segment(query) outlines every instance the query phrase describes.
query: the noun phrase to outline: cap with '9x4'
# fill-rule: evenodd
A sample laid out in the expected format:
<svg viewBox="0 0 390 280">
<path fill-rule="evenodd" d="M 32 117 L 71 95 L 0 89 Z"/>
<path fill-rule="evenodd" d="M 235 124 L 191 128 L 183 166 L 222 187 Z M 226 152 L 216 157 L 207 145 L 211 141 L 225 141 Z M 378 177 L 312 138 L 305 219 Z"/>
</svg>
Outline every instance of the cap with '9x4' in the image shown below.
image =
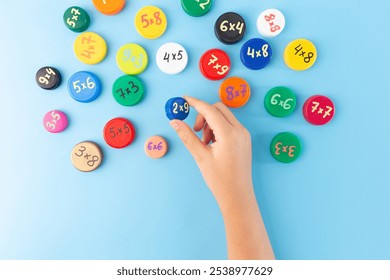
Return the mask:
<svg viewBox="0 0 390 280">
<path fill-rule="evenodd" d="M 60 72 L 55 68 L 50 66 L 46 66 L 39 69 L 36 74 L 36 81 L 39 87 L 46 90 L 53 90 L 60 86 L 62 79 Z"/>
</svg>

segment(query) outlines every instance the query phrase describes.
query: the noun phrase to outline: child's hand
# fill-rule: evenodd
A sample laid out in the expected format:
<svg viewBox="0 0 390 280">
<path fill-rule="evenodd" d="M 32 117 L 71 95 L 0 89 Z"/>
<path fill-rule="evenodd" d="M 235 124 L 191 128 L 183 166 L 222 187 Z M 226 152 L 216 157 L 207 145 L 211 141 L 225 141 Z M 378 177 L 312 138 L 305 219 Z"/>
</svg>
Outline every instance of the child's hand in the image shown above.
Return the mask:
<svg viewBox="0 0 390 280">
<path fill-rule="evenodd" d="M 187 124 L 178 120 L 172 120 L 171 125 L 176 131 L 184 144 L 195 159 L 206 182 L 220 206 L 225 223 L 228 252 L 229 259 L 274 259 L 273 251 L 254 195 L 252 180 L 252 161 L 251 140 L 249 132 L 243 127 L 228 108 L 220 102 L 212 105 L 191 97 L 185 97 L 186 101 L 199 112 L 194 127 L 197 132 L 203 130 L 202 140 L 198 138 Z"/>
<path fill-rule="evenodd" d="M 228 108 L 220 102 L 212 105 L 192 97 L 184 97 L 187 101 L 195 110 L 199 112 L 194 127 L 195 132 L 203 130 L 203 136 L 201 141 L 186 123 L 178 120 L 172 120 L 171 125 L 177 132 L 179 136 L 196 161 L 205 180 L 221 208 L 221 209 L 233 207 L 238 203 L 245 203 L 253 197 L 252 178 L 252 161 L 251 140 L 249 132 L 239 122 Z"/>
</svg>

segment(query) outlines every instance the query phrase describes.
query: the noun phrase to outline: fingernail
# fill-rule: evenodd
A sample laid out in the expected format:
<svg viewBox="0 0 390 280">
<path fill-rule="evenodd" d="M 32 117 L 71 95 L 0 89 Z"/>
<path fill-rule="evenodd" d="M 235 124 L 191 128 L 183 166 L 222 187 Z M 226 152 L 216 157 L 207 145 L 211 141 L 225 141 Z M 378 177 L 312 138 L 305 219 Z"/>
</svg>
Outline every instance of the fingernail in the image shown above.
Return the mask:
<svg viewBox="0 0 390 280">
<path fill-rule="evenodd" d="M 177 121 L 171 121 L 170 124 L 173 129 L 178 130 L 179 129 L 179 125 Z"/>
</svg>

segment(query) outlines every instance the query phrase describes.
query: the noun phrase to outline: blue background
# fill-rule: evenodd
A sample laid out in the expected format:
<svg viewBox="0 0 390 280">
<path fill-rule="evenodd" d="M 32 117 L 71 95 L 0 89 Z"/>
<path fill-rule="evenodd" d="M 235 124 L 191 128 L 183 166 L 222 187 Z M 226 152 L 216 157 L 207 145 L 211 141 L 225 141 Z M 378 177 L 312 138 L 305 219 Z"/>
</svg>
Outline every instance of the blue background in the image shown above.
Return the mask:
<svg viewBox="0 0 390 280">
<path fill-rule="evenodd" d="M 388 115 L 390 100 L 388 16 L 390 12 L 390 3 L 383 0 L 361 1 L 318 1 L 300 0 L 282 1 L 216 0 L 209 14 L 200 18 L 189 17 L 181 8 L 180 1 L 138 0 L 129 1 L 123 11 L 115 16 L 105 16 L 96 11 L 90 1 L 37 1 L 7 1 L 0 11 L 1 44 L 0 49 L 1 108 L 0 113 L 0 259 L 222 259 L 226 257 L 224 226 L 218 207 L 190 155 L 178 139 L 164 114 L 164 103 L 171 97 L 187 94 L 212 102 L 217 102 L 220 82 L 207 81 L 198 71 L 198 59 L 208 48 L 223 48 L 231 57 L 233 66 L 230 75 L 242 76 L 251 84 L 253 94 L 248 104 L 233 112 L 251 132 L 253 143 L 253 170 L 256 193 L 276 256 L 280 259 L 390 259 L 390 191 L 388 179 L 390 157 Z M 122 45 L 131 42 L 143 45 L 151 58 L 147 70 L 139 76 L 146 84 L 147 94 L 139 106 L 124 108 L 115 102 L 110 91 L 112 83 L 122 74 L 115 63 L 116 52 Z M 244 41 L 259 36 L 255 24 L 258 15 L 267 8 L 278 8 L 285 13 L 287 25 L 280 37 L 269 40 L 274 52 L 272 63 L 261 71 L 252 71 L 243 67 L 239 59 L 239 50 Z M 105 61 L 95 66 L 83 65 L 73 54 L 73 43 L 77 35 L 66 28 L 62 19 L 63 12 L 71 5 L 83 6 L 91 15 L 91 30 L 106 38 L 109 50 Z M 283 49 L 290 41 L 303 37 L 312 40 L 318 48 L 318 59 L 313 68 L 304 72 L 295 72 L 286 67 L 283 60 Z M 151 4 L 164 9 L 169 21 L 166 33 L 157 40 L 146 40 L 136 32 L 133 22 L 135 14 L 141 7 Z M 66 82 L 73 73 L 83 70 L 90 71 L 99 76 L 103 83 L 103 94 L 89 105 L 76 102 L 67 93 Z M 263 99 L 268 89 L 281 85 L 290 87 L 298 95 L 298 110 L 287 119 L 277 119 L 267 114 L 263 105 Z M 181 75 L 171 76 L 161 73 L 153 58 L 159 47 L 170 40 L 182 44 L 189 53 L 189 65 Z M 246 19 L 248 29 L 243 42 L 232 46 L 223 45 L 214 36 L 213 25 L 218 16 L 227 11 L 236 11 Z M 133 145 L 121 150 L 112 149 L 103 141 L 102 128 L 109 119 L 120 116 L 130 119 L 137 128 L 137 137 Z M 80 173 L 70 163 L 70 152 L 75 144 L 85 140 L 97 141 L 102 147 L 105 155 L 103 166 L 91 173 Z M 313 94 L 325 94 L 335 101 L 336 115 L 330 124 L 320 127 L 308 125 L 300 111 L 305 100 Z M 276 162 L 269 153 L 269 144 L 273 136 L 282 131 L 289 131 L 299 135 L 304 150 L 298 161 L 287 165 Z M 50 92 L 40 89 L 35 82 L 35 72 L 46 64 L 56 67 L 61 71 L 64 81 L 58 89 Z M 70 117 L 70 127 L 59 135 L 49 134 L 42 126 L 43 114 L 52 109 L 61 109 Z M 169 141 L 170 151 L 162 160 L 152 160 L 143 153 L 145 139 L 156 134 L 164 136 Z M 192 125 L 196 114 L 192 112 L 186 122 Z"/>
</svg>

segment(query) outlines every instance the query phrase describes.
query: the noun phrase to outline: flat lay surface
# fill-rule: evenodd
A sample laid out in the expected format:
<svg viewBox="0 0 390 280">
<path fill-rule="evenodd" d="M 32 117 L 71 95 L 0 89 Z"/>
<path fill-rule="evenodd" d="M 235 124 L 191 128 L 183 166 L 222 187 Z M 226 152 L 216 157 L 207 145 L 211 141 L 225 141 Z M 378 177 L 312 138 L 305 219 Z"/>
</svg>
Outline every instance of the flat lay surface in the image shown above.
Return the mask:
<svg viewBox="0 0 390 280">
<path fill-rule="evenodd" d="M 168 100 L 188 95 L 213 103 L 223 100 L 230 103 L 234 114 L 251 133 L 253 150 L 253 177 L 256 195 L 277 259 L 390 259 L 390 187 L 388 175 L 390 153 L 389 144 L 388 107 L 390 103 L 388 68 L 390 61 L 387 17 L 390 12 L 390 3 L 382 0 L 345 2 L 333 0 L 318 2 L 303 0 L 281 1 L 215 0 L 207 10 L 181 6 L 181 1 L 135 0 L 119 1 L 116 6 L 109 7 L 99 4 L 100 13 L 90 1 L 8 1 L 0 11 L 0 79 L 1 83 L 0 102 L 0 259 L 226 259 L 225 233 L 221 214 L 194 161 L 170 126 L 165 107 Z M 271 8 L 280 10 L 285 18 L 278 17 L 277 37 L 261 27 L 260 13 Z M 195 110 L 171 101 L 168 116 L 173 117 L 178 113 L 191 126 L 195 120 Z M 245 32 L 240 24 L 229 26 L 219 22 L 222 32 L 214 29 L 219 16 L 232 11 L 245 19 Z M 72 5 L 83 8 L 82 23 L 65 26 L 64 15 Z M 284 110 L 272 107 L 277 101 L 266 93 L 279 86 L 292 102 L 280 103 Z M 93 32 L 89 40 L 97 40 L 93 49 L 85 52 L 82 31 Z M 138 93 L 128 100 L 121 84 L 130 84 Z M 295 146 L 295 151 L 283 146 L 283 141 Z M 93 59 L 88 58 L 93 51 L 99 54 Z M 153 15 L 151 19 L 143 17 L 144 13 Z M 120 78 L 126 73 L 137 76 Z M 128 60 L 138 64 L 129 67 Z M 239 19 L 234 13 L 228 18 Z M 146 31 L 144 25 L 154 26 Z M 109 124 L 116 123 L 116 131 Z"/>
</svg>

